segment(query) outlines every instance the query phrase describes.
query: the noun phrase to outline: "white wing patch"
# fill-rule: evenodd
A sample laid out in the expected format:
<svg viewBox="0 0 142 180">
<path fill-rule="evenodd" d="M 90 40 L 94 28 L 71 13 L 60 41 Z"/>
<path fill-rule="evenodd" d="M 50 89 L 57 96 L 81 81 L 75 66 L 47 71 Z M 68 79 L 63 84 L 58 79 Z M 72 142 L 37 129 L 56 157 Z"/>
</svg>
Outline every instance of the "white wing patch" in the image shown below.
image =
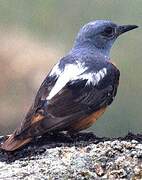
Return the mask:
<svg viewBox="0 0 142 180">
<path fill-rule="evenodd" d="M 104 78 L 107 73 L 107 69 L 105 68 L 103 68 L 97 72 L 93 73 L 92 72 L 80 75 L 79 78 L 81 79 L 85 79 L 83 80 L 87 79 L 87 81 L 88 79 L 87 84 L 91 84 L 92 83 L 94 85 L 98 84 L 100 80 Z"/>
<path fill-rule="evenodd" d="M 80 79 L 84 79 L 88 80 L 87 83 L 88 84 L 92 83 L 94 85 L 98 84 L 99 81 L 104 78 L 107 73 L 107 69 L 105 68 L 102 69 L 97 72 L 93 73 L 92 72 L 88 73 L 84 73 L 87 68 L 83 66 L 85 65 L 78 62 L 77 64 L 70 64 L 66 66 L 63 72 L 61 72 L 58 66 L 58 63 L 52 70 L 50 75 L 54 75 L 53 74 L 60 76 L 59 77 L 57 81 L 52 89 L 49 94 L 47 98 L 47 100 L 49 100 L 55 96 L 69 81 L 74 80 Z"/>
<path fill-rule="evenodd" d="M 66 66 L 65 67 L 65 68 L 63 72 L 61 74 L 54 86 L 49 94 L 48 98 L 47 96 L 47 100 L 48 100 L 55 96 L 67 83 L 68 82 L 71 80 L 72 80 L 78 76 L 79 74 L 83 73 L 85 69 L 81 66 L 79 65 L 81 64 L 70 64 Z"/>
<path fill-rule="evenodd" d="M 59 61 L 53 68 L 50 73 L 49 76 L 55 76 L 53 75 L 59 76 L 61 72 L 60 68 L 59 67 Z"/>
</svg>

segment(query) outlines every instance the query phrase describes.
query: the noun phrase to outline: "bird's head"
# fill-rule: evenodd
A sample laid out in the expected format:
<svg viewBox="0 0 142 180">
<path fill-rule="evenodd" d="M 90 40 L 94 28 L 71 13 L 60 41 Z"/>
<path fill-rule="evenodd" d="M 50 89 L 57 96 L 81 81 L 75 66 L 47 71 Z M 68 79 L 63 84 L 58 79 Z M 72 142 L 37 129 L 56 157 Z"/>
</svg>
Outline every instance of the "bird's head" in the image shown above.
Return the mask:
<svg viewBox="0 0 142 180">
<path fill-rule="evenodd" d="M 93 48 L 101 50 L 104 53 L 109 54 L 111 48 L 114 42 L 117 38 L 120 35 L 126 32 L 134 29 L 138 27 L 139 26 L 133 25 L 118 25 L 110 21 L 104 20 L 95 20 L 97 21 L 90 22 L 82 27 L 79 32 L 76 38 L 75 43 L 75 47 L 84 46 L 95 47 Z"/>
</svg>

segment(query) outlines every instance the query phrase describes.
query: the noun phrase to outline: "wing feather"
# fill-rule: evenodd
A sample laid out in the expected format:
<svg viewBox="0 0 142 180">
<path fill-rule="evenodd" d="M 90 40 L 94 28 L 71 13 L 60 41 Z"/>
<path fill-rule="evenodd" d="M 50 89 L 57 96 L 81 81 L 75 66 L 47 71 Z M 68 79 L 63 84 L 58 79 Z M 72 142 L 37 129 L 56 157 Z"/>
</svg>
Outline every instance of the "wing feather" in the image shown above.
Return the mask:
<svg viewBox="0 0 142 180">
<path fill-rule="evenodd" d="M 90 114 L 98 110 L 103 107 L 105 107 L 110 104 L 113 100 L 116 94 L 119 78 L 119 71 L 112 65 L 110 64 L 105 67 L 108 73 L 102 75 L 102 70 L 100 70 L 101 74 L 98 82 L 98 75 L 96 72 L 96 80 L 94 75 L 94 81 L 99 83 L 94 84 L 93 82 L 87 83 L 88 79 L 83 78 L 88 76 L 83 74 L 78 78 L 72 79 L 65 84 L 57 93 L 52 98 L 48 100 L 48 93 L 49 95 L 48 89 L 52 90 L 51 86 L 55 85 L 55 80 L 54 83 L 50 80 L 48 80 L 47 88 L 44 82 L 41 87 L 35 101 L 35 105 L 33 106 L 32 113 L 30 112 L 28 116 L 29 122 L 27 125 L 27 120 L 24 122 L 22 127 L 21 127 L 19 132 L 22 131 L 28 127 L 29 130 L 32 127 L 31 122 L 31 116 L 35 116 L 37 112 L 44 116 L 43 121 L 37 122 L 39 127 L 41 123 L 42 128 L 44 123 L 44 131 L 49 130 L 52 126 L 58 128 L 62 128 L 72 121 L 76 121 L 78 117 L 78 119 L 86 117 Z"/>
<path fill-rule="evenodd" d="M 37 94 L 34 104 L 29 111 L 25 119 L 22 123 L 20 127 L 15 131 L 15 137 L 20 138 L 26 138 L 39 135 L 49 131 L 60 130 L 64 130 L 74 122 L 86 117 L 87 117 L 94 112 L 110 104 L 113 100 L 116 94 L 119 78 L 119 72 L 117 68 L 109 63 L 104 68 L 108 71 L 104 73 L 104 69 L 101 73 L 98 81 L 98 75 L 96 72 L 96 80 L 94 74 L 92 80 L 98 83 L 94 83 L 89 80 L 88 84 L 88 79 L 86 74 L 73 78 L 66 83 L 53 97 L 48 99 L 48 96 L 58 79 L 52 75 L 53 80 L 48 76 L 43 83 L 40 88 Z M 37 118 L 34 122 L 33 121 L 34 118 Z M 40 117 L 39 120 L 37 117 Z M 95 71 L 98 72 L 98 70 Z M 88 72 L 83 72 L 86 73 Z"/>
</svg>

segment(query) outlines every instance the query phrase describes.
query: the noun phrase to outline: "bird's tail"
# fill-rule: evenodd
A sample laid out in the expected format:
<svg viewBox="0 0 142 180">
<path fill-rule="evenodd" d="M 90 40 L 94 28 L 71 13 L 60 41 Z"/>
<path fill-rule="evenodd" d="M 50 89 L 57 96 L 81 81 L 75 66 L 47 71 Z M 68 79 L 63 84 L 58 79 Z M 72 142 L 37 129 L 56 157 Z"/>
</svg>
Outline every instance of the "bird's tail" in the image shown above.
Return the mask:
<svg viewBox="0 0 142 180">
<path fill-rule="evenodd" d="M 6 151 L 13 151 L 23 146 L 28 143 L 32 140 L 32 138 L 20 139 L 15 138 L 14 134 L 11 135 L 11 136 L 0 145 L 0 148 Z"/>
</svg>

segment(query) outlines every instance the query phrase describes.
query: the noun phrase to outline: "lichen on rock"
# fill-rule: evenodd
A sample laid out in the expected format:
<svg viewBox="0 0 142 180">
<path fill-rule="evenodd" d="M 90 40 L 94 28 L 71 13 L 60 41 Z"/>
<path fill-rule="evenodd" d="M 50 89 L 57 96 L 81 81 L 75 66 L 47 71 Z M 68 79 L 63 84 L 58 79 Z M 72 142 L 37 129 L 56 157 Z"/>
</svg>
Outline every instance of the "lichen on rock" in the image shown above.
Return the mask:
<svg viewBox="0 0 142 180">
<path fill-rule="evenodd" d="M 30 144 L 19 150 L 12 153 L 8 152 L 0 151 L 0 179 L 9 180 L 17 180 L 21 179 L 28 180 L 34 179 L 38 180 L 43 179 L 61 179 L 65 180 L 70 179 L 74 179 L 78 180 L 83 179 L 134 179 L 142 179 L 142 135 L 128 134 L 126 137 L 122 138 L 111 139 L 107 138 L 97 138 L 94 134 L 90 133 L 81 133 L 77 134 L 72 137 L 66 135 L 61 133 L 57 135 L 45 135 L 42 137 L 36 139 Z"/>
</svg>

